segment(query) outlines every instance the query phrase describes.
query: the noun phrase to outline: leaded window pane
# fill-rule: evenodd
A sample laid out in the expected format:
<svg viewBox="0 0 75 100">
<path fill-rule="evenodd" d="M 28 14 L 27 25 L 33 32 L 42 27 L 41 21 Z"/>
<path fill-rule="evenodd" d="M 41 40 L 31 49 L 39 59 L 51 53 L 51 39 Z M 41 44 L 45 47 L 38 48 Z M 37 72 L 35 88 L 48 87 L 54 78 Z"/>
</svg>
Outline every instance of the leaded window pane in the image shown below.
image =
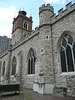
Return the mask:
<svg viewBox="0 0 75 100">
<path fill-rule="evenodd" d="M 67 33 L 65 36 L 68 40 L 69 36 Z"/>
<path fill-rule="evenodd" d="M 35 65 L 34 67 L 35 64 L 34 57 L 32 57 L 32 73 L 35 74 Z"/>
<path fill-rule="evenodd" d="M 29 57 L 28 66 L 28 74 L 30 74 L 30 63 L 31 61 Z"/>
<path fill-rule="evenodd" d="M 65 53 L 62 47 L 60 51 L 61 62 L 61 66 L 62 72 L 67 72 L 66 66 L 66 62 Z"/>
<path fill-rule="evenodd" d="M 33 58 L 31 56 L 31 74 L 33 74 L 33 65 L 34 61 L 33 63 Z"/>
<path fill-rule="evenodd" d="M 24 28 L 27 29 L 27 23 L 25 21 L 24 25 Z"/>
<path fill-rule="evenodd" d="M 75 63 L 75 43 L 73 46 L 73 50 L 74 60 Z"/>
<path fill-rule="evenodd" d="M 14 57 L 12 61 L 12 75 L 15 75 L 16 71 L 16 58 Z"/>
<path fill-rule="evenodd" d="M 63 38 L 62 42 L 62 46 L 66 47 L 67 43 L 65 38 Z"/>
<path fill-rule="evenodd" d="M 35 61 L 34 57 L 35 59 L 34 55 L 34 51 L 31 49 L 29 53 L 29 56 L 30 60 L 28 62 L 28 74 L 35 74 Z"/>
<path fill-rule="evenodd" d="M 68 70 L 69 72 L 74 71 L 73 60 L 72 56 L 72 52 L 70 46 L 67 46 L 66 53 L 67 58 Z"/>
<path fill-rule="evenodd" d="M 74 41 L 72 37 L 71 38 L 71 34 L 70 36 L 69 34 L 68 43 L 72 45 L 73 41 Z"/>
<path fill-rule="evenodd" d="M 34 52 L 32 50 L 30 53 L 31 58 L 33 55 L 34 57 Z"/>
<path fill-rule="evenodd" d="M 60 52 L 61 60 L 61 64 L 62 72 L 64 72 L 68 71 L 69 72 L 74 71 L 74 67 L 75 55 L 75 44 L 73 45 L 74 41 L 72 36 L 68 34 L 66 34 L 62 40 L 61 43 L 61 48 Z M 73 50 L 70 48 L 72 48 L 72 44 L 73 46 Z M 63 50 L 63 48 L 64 48 L 64 49 Z M 72 52 L 73 51 L 73 54 Z M 73 55 L 74 55 L 74 56 L 73 57 Z M 73 61 L 73 59 L 74 59 L 74 60 Z"/>
<path fill-rule="evenodd" d="M 6 74 L 5 73 L 5 62 L 4 60 L 3 66 L 3 70 L 2 75 Z"/>
</svg>

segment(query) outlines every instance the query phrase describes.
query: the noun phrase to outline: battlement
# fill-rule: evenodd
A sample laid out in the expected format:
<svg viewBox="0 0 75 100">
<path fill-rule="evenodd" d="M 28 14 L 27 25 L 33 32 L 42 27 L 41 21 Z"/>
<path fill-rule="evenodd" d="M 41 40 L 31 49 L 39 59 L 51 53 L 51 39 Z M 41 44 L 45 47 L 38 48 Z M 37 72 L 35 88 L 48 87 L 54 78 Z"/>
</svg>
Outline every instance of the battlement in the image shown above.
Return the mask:
<svg viewBox="0 0 75 100">
<path fill-rule="evenodd" d="M 72 2 L 70 2 L 66 5 L 66 9 L 64 11 L 62 7 L 58 12 L 58 15 L 54 14 L 55 15 L 51 16 L 51 23 L 54 23 L 58 20 L 65 16 L 71 12 L 75 10 L 75 2 L 73 5 Z"/>
<path fill-rule="evenodd" d="M 50 6 L 50 4 L 45 5 L 44 3 L 39 9 L 39 13 L 40 13 L 44 10 L 49 10 L 53 12 L 54 12 L 54 10 L 53 6 Z"/>
</svg>

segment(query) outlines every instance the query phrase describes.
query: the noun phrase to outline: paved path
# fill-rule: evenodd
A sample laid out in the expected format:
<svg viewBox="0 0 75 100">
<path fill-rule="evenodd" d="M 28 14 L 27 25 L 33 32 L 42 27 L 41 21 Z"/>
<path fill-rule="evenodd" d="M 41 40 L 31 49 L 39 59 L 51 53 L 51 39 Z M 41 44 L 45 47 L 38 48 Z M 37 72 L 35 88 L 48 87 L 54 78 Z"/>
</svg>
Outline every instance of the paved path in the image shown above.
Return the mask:
<svg viewBox="0 0 75 100">
<path fill-rule="evenodd" d="M 51 95 L 44 95 L 36 93 L 31 90 L 25 89 L 25 93 L 23 94 L 25 94 L 25 98 L 26 98 L 26 95 L 30 93 L 30 98 L 32 98 L 32 100 L 75 100 L 75 98 L 65 97 L 59 97 Z M 24 99 L 20 98 L 22 99 L 16 99 L 20 96 L 19 95 L 12 93 L 10 94 L 6 94 L 5 96 L 5 93 L 2 99 L 0 99 L 1 100 L 30 100 L 30 99 Z M 13 99 L 10 99 L 11 98 Z"/>
</svg>

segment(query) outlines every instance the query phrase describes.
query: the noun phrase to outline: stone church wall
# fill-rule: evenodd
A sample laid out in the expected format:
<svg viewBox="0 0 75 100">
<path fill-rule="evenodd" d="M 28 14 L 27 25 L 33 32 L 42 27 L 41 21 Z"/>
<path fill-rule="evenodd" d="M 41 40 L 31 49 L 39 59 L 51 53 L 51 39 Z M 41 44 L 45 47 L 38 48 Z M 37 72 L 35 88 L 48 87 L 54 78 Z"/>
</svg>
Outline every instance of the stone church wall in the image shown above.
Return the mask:
<svg viewBox="0 0 75 100">
<path fill-rule="evenodd" d="M 0 68 L 0 84 L 7 84 L 8 82 L 8 78 L 7 80 L 8 76 L 7 77 L 8 69 L 8 51 L 4 52 L 4 54 L 0 56 L 0 63 L 1 61 Z M 5 75 L 2 76 L 3 68 L 3 64 L 5 61 Z"/>
<path fill-rule="evenodd" d="M 74 29 L 75 23 L 75 10 L 73 10 L 75 6 L 75 3 L 73 6 L 70 2 L 67 6 L 65 11 L 62 11 L 62 8 L 59 13 L 58 11 L 57 19 L 58 19 L 56 23 L 53 19 L 52 17 L 52 21 L 53 23 L 52 26 L 52 33 L 53 45 L 53 49 L 54 63 L 54 67 L 55 71 L 54 69 L 55 77 L 55 87 L 59 87 L 60 88 L 64 87 L 65 88 L 66 87 L 67 89 L 67 85 L 66 81 L 67 77 L 71 78 L 73 75 L 74 77 L 75 71 L 74 74 L 64 73 L 66 74 L 62 73 L 61 72 L 61 65 L 60 61 L 61 63 L 60 58 L 60 54 L 59 49 L 61 48 L 59 48 L 61 40 L 62 39 L 64 34 L 71 34 L 75 41 L 75 27 Z M 60 93 L 59 91 L 58 94 Z"/>
<path fill-rule="evenodd" d="M 36 27 L 34 31 L 30 32 L 26 32 L 24 36 L 21 34 L 22 30 L 17 30 L 19 31 L 17 34 L 17 31 L 13 33 L 12 42 L 10 45 L 11 45 L 11 49 L 10 47 L 7 52 L 3 53 L 0 57 L 0 73 L 1 81 L 5 78 L 6 82 L 7 83 L 14 83 L 12 84 L 20 83 L 21 87 L 25 87 L 24 86 L 27 88 L 33 89 L 33 91 L 44 94 L 52 94 L 66 96 L 66 95 L 75 97 L 75 94 L 73 93 L 75 90 L 75 83 L 74 85 L 75 79 L 75 72 L 71 73 L 63 73 L 61 72 L 60 55 L 60 48 L 61 40 L 64 36 L 66 34 L 71 34 L 75 41 L 75 27 L 74 29 L 75 23 L 75 4 L 72 4 L 70 1 L 70 3 L 66 5 L 66 9 L 65 10 L 61 9 L 58 11 L 58 15 L 57 16 L 54 14 L 54 10 L 53 7 L 48 4 L 46 5 L 41 5 L 43 6 L 39 8 L 40 23 L 39 27 Z M 28 74 L 28 56 L 29 50 L 32 48 L 34 50 L 34 54 L 36 59 L 35 64 L 35 74 Z M 15 75 L 11 75 L 12 69 L 12 61 L 15 56 L 16 60 L 16 73 Z M 4 76 L 1 75 L 2 73 L 2 66 L 4 61 L 6 61 L 6 71 Z M 16 37 L 17 41 L 16 40 L 14 41 L 15 38 L 13 37 Z M 70 82 L 72 79 L 72 85 Z M 23 37 L 20 36 L 22 35 Z M 3 83 L 1 82 L 2 85 Z M 20 35 L 19 33 L 20 31 Z M 8 70 L 9 68 L 9 72 Z M 7 80 L 8 78 L 8 82 Z"/>
<path fill-rule="evenodd" d="M 28 62 L 27 57 L 28 59 L 28 53 L 31 48 L 33 49 L 35 54 L 36 60 L 40 60 L 38 56 L 39 56 L 41 45 L 40 47 L 39 34 L 38 29 L 35 34 L 35 32 L 33 33 L 34 32 L 31 33 L 32 35 L 27 35 L 26 40 L 24 37 L 24 40 L 22 44 L 18 47 L 19 44 L 18 42 L 18 46 L 16 43 L 15 46 L 12 47 L 12 51 L 13 49 L 11 57 L 11 63 L 14 56 L 15 56 L 17 60 L 17 70 L 19 70 L 18 66 L 19 67 L 22 67 L 22 79 L 23 83 L 22 81 L 24 87 L 24 85 L 28 88 L 33 88 L 33 81 L 35 77 L 35 75 L 28 75 Z M 20 62 L 19 64 L 19 53 L 22 52 L 23 54 L 22 53 L 23 57 L 22 62 L 22 66 L 19 66 Z M 34 33 L 35 36 L 33 36 Z M 18 73 L 18 72 L 19 71 L 15 72 Z M 32 38 L 30 37 L 32 36 Z M 20 42 L 21 44 L 21 41 Z"/>
</svg>

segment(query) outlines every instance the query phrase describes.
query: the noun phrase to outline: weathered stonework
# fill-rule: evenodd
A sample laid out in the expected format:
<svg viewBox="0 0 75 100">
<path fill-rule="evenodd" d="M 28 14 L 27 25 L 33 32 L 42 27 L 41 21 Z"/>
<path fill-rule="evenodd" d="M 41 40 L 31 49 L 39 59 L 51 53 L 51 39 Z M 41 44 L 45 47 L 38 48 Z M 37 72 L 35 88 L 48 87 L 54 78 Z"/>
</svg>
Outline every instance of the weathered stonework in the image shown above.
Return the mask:
<svg viewBox="0 0 75 100">
<path fill-rule="evenodd" d="M 40 21 L 39 27 L 36 27 L 34 31 L 30 32 L 28 32 L 28 30 L 17 27 L 17 29 L 13 31 L 12 38 L 10 42 L 10 45 L 7 51 L 0 55 L 0 77 L 1 81 L 0 84 L 9 84 L 13 83 L 14 84 L 19 83 L 22 88 L 25 86 L 26 88 L 33 89 L 33 91 L 43 94 L 53 94 L 61 96 L 70 96 L 75 97 L 75 65 L 74 67 L 74 71 L 72 72 L 62 72 L 61 70 L 60 51 L 60 46 L 62 38 L 67 34 L 71 35 L 74 39 L 75 41 L 75 27 L 74 29 L 75 23 L 75 4 L 71 4 L 73 3 L 71 1 L 70 3 L 66 5 L 66 9 L 65 10 L 61 9 L 58 11 L 58 15 L 55 15 L 54 12 L 54 8 L 48 4 L 46 5 L 42 5 L 39 9 L 39 23 Z M 35 64 L 35 74 L 28 74 L 28 56 L 29 50 L 32 48 L 34 50 L 34 54 L 36 59 Z M 12 75 L 12 60 L 15 56 L 16 58 L 16 71 L 15 75 Z M 3 66 L 3 62 L 5 61 L 6 63 L 5 69 L 5 73 L 2 77 Z M 17 21 L 17 18 L 16 19 Z"/>
</svg>

